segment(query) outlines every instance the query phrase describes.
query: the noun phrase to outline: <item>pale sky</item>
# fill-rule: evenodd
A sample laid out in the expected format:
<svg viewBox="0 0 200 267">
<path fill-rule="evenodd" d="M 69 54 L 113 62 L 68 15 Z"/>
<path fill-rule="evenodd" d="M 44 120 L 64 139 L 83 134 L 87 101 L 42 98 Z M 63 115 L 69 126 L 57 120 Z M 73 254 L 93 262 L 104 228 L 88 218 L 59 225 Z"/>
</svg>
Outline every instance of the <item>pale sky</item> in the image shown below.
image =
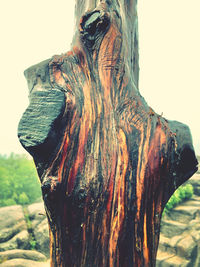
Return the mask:
<svg viewBox="0 0 200 267">
<path fill-rule="evenodd" d="M 168 119 L 181 121 L 189 125 L 191 130 L 196 151 L 200 156 L 200 72 L 200 15 L 200 0 L 138 0 L 140 56 L 140 91 L 148 103 L 155 111 Z M 26 81 L 23 75 L 23 71 L 30 66 L 55 55 L 68 51 L 72 40 L 74 20 L 73 16 L 74 0 L 68 0 L 0 0 L 0 32 L 1 36 L 0 40 L 0 70 L 1 78 L 0 101 L 0 154 L 19 153 L 26 153 L 17 140 L 17 126 L 21 116 L 28 104 L 28 93 Z"/>
</svg>

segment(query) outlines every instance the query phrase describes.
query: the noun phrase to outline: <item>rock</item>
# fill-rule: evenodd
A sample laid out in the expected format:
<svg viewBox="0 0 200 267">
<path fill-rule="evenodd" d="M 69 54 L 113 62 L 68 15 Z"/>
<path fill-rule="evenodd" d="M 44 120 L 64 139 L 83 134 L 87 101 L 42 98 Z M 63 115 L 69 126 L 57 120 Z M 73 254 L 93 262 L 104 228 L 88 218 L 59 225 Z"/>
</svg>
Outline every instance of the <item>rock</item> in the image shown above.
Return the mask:
<svg viewBox="0 0 200 267">
<path fill-rule="evenodd" d="M 41 203 L 35 203 L 27 207 L 27 211 L 29 215 L 29 217 L 31 221 L 33 232 L 36 242 L 36 249 L 41 252 L 45 254 L 48 258 L 49 256 L 49 231 L 48 224 L 45 211 L 43 202 L 39 202 Z"/>
<path fill-rule="evenodd" d="M 169 239 L 169 244 L 168 245 L 174 248 L 175 251 L 176 247 L 176 246 L 178 242 L 182 239 L 182 236 L 180 235 L 176 236 L 175 236 Z"/>
<path fill-rule="evenodd" d="M 162 234 L 160 234 L 159 247 L 160 251 L 171 253 L 175 254 L 176 253 L 175 248 L 176 247 L 172 246 L 171 247 L 170 240 L 172 240 L 166 237 Z"/>
<path fill-rule="evenodd" d="M 12 206 L 0 208 L 0 251 L 4 251 L 18 248 L 27 249 L 29 245 L 29 234 L 27 228 L 27 226 L 24 214 L 22 207 L 18 205 L 14 205 L 16 206 Z"/>
<path fill-rule="evenodd" d="M 165 215 L 162 219 L 162 223 L 161 232 L 156 264 L 156 267 L 194 267 L 200 267 L 200 196 L 194 194 L 190 200 L 187 200 L 176 207 L 169 213 L 165 213 Z M 196 175 L 187 183 L 192 183 L 194 188 L 194 186 L 200 186 L 200 176 Z"/>
<path fill-rule="evenodd" d="M 192 254 L 197 245 L 195 240 L 193 239 L 191 235 L 187 235 L 187 236 L 182 239 L 182 240 L 178 242 L 177 247 L 177 249 L 178 255 L 184 258 L 192 258 Z"/>
<path fill-rule="evenodd" d="M 19 221 L 17 222 L 24 220 L 24 215 L 22 207 L 19 205 L 13 205 L 15 206 L 2 207 L 0 210 L 0 224 L 2 228 L 10 227 L 11 226 L 15 225 L 16 221 Z"/>
<path fill-rule="evenodd" d="M 32 224 L 32 228 L 38 227 L 36 226 L 41 223 L 46 217 L 46 213 L 45 211 L 43 202 L 38 202 L 40 203 L 35 203 L 30 205 L 27 207 L 27 211 L 29 215 L 29 219 L 30 219 Z"/>
<path fill-rule="evenodd" d="M 194 231 L 193 229 L 190 233 L 193 238 L 196 242 L 200 243 L 200 232 L 194 229 Z"/>
<path fill-rule="evenodd" d="M 41 252 L 48 256 L 49 256 L 49 232 L 48 225 L 43 203 L 42 202 L 38 203 L 35 203 L 24 208 L 24 212 L 21 206 L 13 206 L 0 208 L 0 251 L 12 250 L 17 249 L 30 249 L 30 240 L 34 240 L 35 236 L 36 245 L 36 249 Z M 28 225 L 29 225 L 27 228 L 27 223 L 25 217 L 29 220 Z M 23 215 L 25 211 L 26 216 Z"/>
<path fill-rule="evenodd" d="M 197 255 L 194 255 L 194 260 L 195 260 L 193 264 L 193 267 L 199 267 L 200 265 L 200 253 L 198 253 L 200 250 L 200 246 L 198 246 Z"/>
<path fill-rule="evenodd" d="M 17 205 L 13 206 L 12 206 L 0 208 L 0 244 L 1 242 L 5 242 L 7 241 L 13 237 L 18 233 L 23 230 L 26 230 L 27 228 L 25 219 L 22 207 Z M 1 244 L 0 246 L 0 251 L 1 249 Z"/>
<path fill-rule="evenodd" d="M 47 221 L 45 218 L 37 227 L 33 229 L 36 242 L 36 249 L 41 252 L 44 253 L 48 258 L 49 256 L 49 230 L 48 226 Z"/>
<path fill-rule="evenodd" d="M 198 206 L 199 207 L 200 200 L 200 196 L 194 195 L 193 195 L 191 199 L 184 202 L 184 206 Z"/>
<path fill-rule="evenodd" d="M 157 258 L 156 267 L 188 267 L 189 261 L 180 257 L 176 256 L 176 255 L 165 252 L 158 251 Z"/>
<path fill-rule="evenodd" d="M 50 265 L 50 263 L 48 262 L 38 262 L 26 259 L 14 259 L 6 261 L 1 264 L 0 265 L 2 267 L 49 267 Z"/>
<path fill-rule="evenodd" d="M 170 238 L 176 235 L 180 235 L 187 229 L 187 225 L 186 224 L 182 224 L 182 223 L 171 220 L 164 220 L 163 222 L 162 220 L 161 232 L 165 235 Z"/>
<path fill-rule="evenodd" d="M 189 183 L 193 186 L 194 192 L 196 195 L 200 196 L 200 173 L 198 173 L 194 175 L 188 182 Z"/>
<path fill-rule="evenodd" d="M 28 249 L 29 247 L 29 234 L 27 230 L 24 230 L 22 231 L 6 242 L 0 244 L 0 251 L 3 251 L 15 249 Z"/>
<path fill-rule="evenodd" d="M 0 252 L 0 261 L 3 261 L 5 259 L 7 260 L 20 258 L 21 259 L 27 259 L 37 261 L 46 261 L 47 259 L 44 255 L 39 252 L 31 250 L 26 250 L 17 249 L 13 250 L 10 250 L 2 252 Z"/>
<path fill-rule="evenodd" d="M 176 222 L 184 223 L 186 224 L 190 222 L 192 220 L 196 218 L 197 213 L 199 213 L 200 211 L 200 207 L 198 206 L 192 206 L 184 205 L 184 203 L 180 204 L 182 205 L 175 207 L 171 212 L 170 210 L 169 217 L 171 220 L 176 220 Z"/>
</svg>

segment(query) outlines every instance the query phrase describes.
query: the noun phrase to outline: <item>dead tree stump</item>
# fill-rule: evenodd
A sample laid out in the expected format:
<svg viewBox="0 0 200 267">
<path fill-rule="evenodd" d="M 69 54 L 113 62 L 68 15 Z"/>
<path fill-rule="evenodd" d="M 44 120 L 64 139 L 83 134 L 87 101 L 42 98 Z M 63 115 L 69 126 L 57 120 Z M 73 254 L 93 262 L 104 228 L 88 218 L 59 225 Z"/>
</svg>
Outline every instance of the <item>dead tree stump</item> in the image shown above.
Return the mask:
<svg viewBox="0 0 200 267">
<path fill-rule="evenodd" d="M 136 0 L 116 0 L 110 1 L 76 0 L 76 31 L 73 39 L 71 51 L 43 62 L 25 71 L 30 91 L 30 103 L 20 122 L 18 130 L 19 140 L 27 151 L 33 156 L 41 182 L 42 192 L 50 229 L 50 244 L 51 266 L 81 267 L 148 266 L 155 266 L 156 253 L 158 245 L 161 215 L 166 203 L 175 190 L 197 170 L 197 164 L 188 127 L 178 122 L 166 120 L 151 109 L 140 94 L 138 88 L 138 38 Z"/>
</svg>

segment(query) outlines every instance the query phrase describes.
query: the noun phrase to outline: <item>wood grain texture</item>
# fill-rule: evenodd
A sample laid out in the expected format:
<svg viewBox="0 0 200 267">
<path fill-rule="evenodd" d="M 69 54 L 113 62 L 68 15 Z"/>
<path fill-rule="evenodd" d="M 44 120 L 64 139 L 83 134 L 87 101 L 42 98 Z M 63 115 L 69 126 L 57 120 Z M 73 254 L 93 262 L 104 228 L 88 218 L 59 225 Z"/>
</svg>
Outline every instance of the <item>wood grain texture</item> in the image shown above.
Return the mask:
<svg viewBox="0 0 200 267">
<path fill-rule="evenodd" d="M 51 266 L 104 267 L 155 266 L 156 253 L 158 245 L 161 215 L 165 204 L 176 188 L 191 176 L 197 169 L 197 163 L 193 148 L 190 132 L 187 126 L 178 122 L 168 121 L 156 113 L 147 104 L 138 89 L 138 46 L 136 1 L 77 1 L 76 6 L 77 28 L 74 37 L 71 51 L 59 56 L 55 56 L 51 59 L 45 62 L 45 79 L 41 80 L 41 65 L 37 65 L 27 70 L 33 101 L 38 98 L 38 90 L 46 91 L 46 81 L 48 81 L 49 95 L 56 91 L 61 92 L 62 96 L 56 96 L 51 101 L 52 107 L 58 102 L 58 108 L 42 117 L 36 109 L 43 110 L 41 104 L 33 106 L 32 113 L 29 108 L 24 114 L 19 125 L 19 137 L 22 144 L 33 156 L 41 181 L 43 195 L 50 228 L 50 238 Z M 27 119 L 31 116 L 47 126 L 41 134 L 49 150 L 44 150 L 40 143 L 34 139 L 34 146 L 28 147 L 31 138 L 30 132 L 38 132 L 38 125 L 33 118 L 31 128 Z M 47 100 L 41 99 L 45 105 Z M 29 142 L 25 139 L 29 136 Z"/>
</svg>

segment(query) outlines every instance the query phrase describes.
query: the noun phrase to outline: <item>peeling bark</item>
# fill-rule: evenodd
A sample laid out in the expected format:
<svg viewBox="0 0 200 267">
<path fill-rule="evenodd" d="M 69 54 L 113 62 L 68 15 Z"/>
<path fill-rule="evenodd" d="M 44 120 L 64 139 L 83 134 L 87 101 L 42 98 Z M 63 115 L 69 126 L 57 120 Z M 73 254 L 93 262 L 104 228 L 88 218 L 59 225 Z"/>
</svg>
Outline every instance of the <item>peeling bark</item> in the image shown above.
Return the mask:
<svg viewBox="0 0 200 267">
<path fill-rule="evenodd" d="M 187 180 L 197 169 L 197 162 L 194 152 L 190 132 L 187 126 L 178 122 L 168 121 L 156 113 L 147 104 L 138 89 L 138 35 L 136 1 L 131 0 L 99 1 L 90 0 L 86 1 L 76 0 L 76 8 L 77 30 L 74 35 L 71 52 L 52 58 L 28 69 L 25 73 L 30 88 L 30 104 L 20 122 L 18 132 L 20 142 L 34 158 L 41 182 L 42 191 L 50 228 L 51 266 L 111 266 L 155 266 L 156 253 L 158 245 L 161 215 L 166 203 L 177 187 Z"/>
</svg>

